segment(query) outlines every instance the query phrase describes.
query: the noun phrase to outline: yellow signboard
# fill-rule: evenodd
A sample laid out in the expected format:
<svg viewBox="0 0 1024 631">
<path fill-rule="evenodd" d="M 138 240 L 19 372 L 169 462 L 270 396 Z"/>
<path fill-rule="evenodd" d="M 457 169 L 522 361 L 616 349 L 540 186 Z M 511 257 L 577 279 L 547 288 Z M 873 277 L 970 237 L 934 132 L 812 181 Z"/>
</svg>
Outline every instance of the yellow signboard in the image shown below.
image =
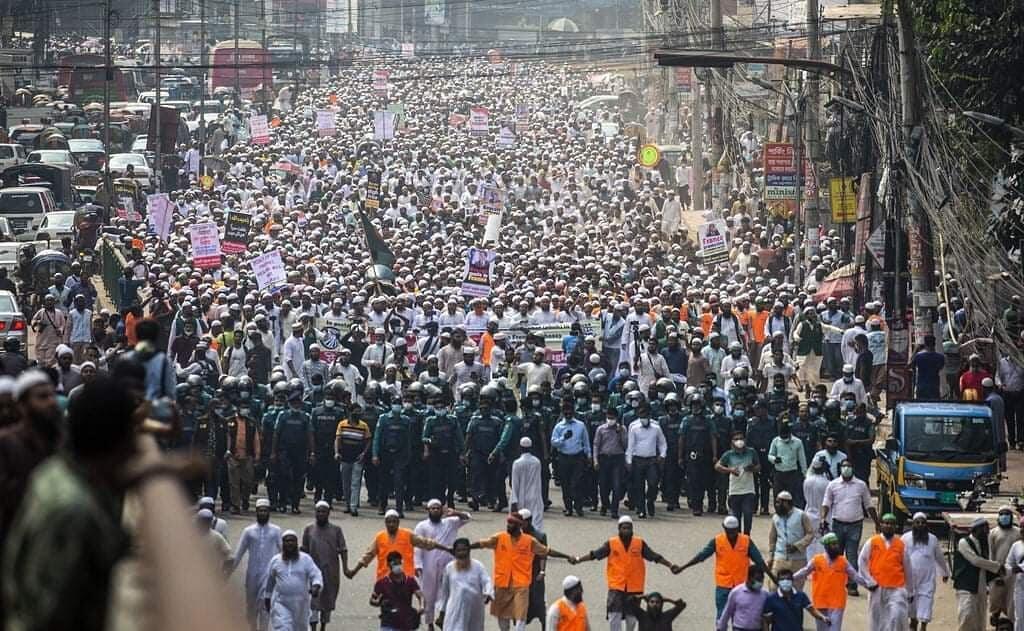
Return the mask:
<svg viewBox="0 0 1024 631">
<path fill-rule="evenodd" d="M 854 177 L 832 177 L 830 181 L 830 201 L 832 213 L 832 220 L 833 224 L 854 223 L 857 217 L 858 196 L 854 186 Z"/>
<path fill-rule="evenodd" d="M 642 166 L 648 168 L 653 168 L 661 161 L 661 153 L 657 146 L 653 144 L 645 144 L 639 148 L 638 155 L 638 163 Z"/>
</svg>

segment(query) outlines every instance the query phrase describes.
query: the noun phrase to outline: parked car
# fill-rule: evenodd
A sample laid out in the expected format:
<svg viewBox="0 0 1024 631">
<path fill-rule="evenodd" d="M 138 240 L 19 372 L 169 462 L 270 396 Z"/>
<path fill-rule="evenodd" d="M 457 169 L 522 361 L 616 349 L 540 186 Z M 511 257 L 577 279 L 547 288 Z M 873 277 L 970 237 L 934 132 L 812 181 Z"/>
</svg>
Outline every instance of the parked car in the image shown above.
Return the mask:
<svg viewBox="0 0 1024 631">
<path fill-rule="evenodd" d="M 93 171 L 102 171 L 106 158 L 106 151 L 102 142 L 97 139 L 69 139 L 69 145 L 70 151 L 82 169 Z"/>
<path fill-rule="evenodd" d="M 57 208 L 53 195 L 49 188 L 35 186 L 0 188 L 0 214 L 8 219 L 17 236 L 18 240 L 32 240 L 25 234 L 30 232 L 34 234 L 45 215 L 50 212 L 54 212 Z"/>
<path fill-rule="evenodd" d="M 6 217 L 0 217 L 0 242 L 12 242 L 16 240 L 16 236 L 12 227 L 9 221 Z"/>
<path fill-rule="evenodd" d="M 134 178 L 145 190 L 151 190 L 153 185 L 152 178 L 152 173 L 144 155 L 137 153 L 120 153 L 109 156 L 109 169 L 111 173 L 120 176 L 126 175 L 128 165 L 132 165 L 134 172 Z"/>
<path fill-rule="evenodd" d="M 147 148 L 147 144 L 148 140 L 146 135 L 140 135 L 136 136 L 132 143 L 131 148 L 131 153 L 142 154 L 146 152 Z"/>
<path fill-rule="evenodd" d="M 28 164 L 36 163 L 66 166 L 71 171 L 72 175 L 80 169 L 79 164 L 70 150 L 58 149 L 35 150 L 28 154 L 27 161 Z"/>
<path fill-rule="evenodd" d="M 76 230 L 76 216 L 79 214 L 74 211 L 57 211 L 46 214 L 43 218 L 33 236 L 33 240 L 60 242 L 62 238 L 69 237 L 74 241 Z"/>
<path fill-rule="evenodd" d="M 9 144 L 0 144 L 0 170 L 10 167 L 25 163 L 27 158 L 27 152 L 23 145 L 15 143 Z"/>
<path fill-rule="evenodd" d="M 0 291 L 0 343 L 14 337 L 18 340 L 22 349 L 26 349 L 27 339 L 27 327 L 24 314 L 19 305 L 16 297 L 11 291 Z"/>
</svg>

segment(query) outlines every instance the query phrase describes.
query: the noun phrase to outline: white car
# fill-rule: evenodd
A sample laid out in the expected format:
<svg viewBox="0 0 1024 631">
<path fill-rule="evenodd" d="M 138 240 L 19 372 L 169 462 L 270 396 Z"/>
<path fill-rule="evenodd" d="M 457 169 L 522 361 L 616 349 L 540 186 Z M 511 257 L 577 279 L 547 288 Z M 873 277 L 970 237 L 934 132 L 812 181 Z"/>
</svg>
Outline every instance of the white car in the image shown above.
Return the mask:
<svg viewBox="0 0 1024 631">
<path fill-rule="evenodd" d="M 76 211 L 58 211 L 46 214 L 41 221 L 35 234 L 33 240 L 50 241 L 59 243 L 62 238 L 67 237 L 74 239 L 76 230 Z"/>
<path fill-rule="evenodd" d="M 109 169 L 113 175 L 114 172 L 120 177 L 126 176 L 128 166 L 131 165 L 134 172 L 134 178 L 145 190 L 152 190 L 152 173 L 144 155 L 137 153 L 120 153 L 109 156 Z"/>
<path fill-rule="evenodd" d="M 10 143 L 8 144 L 0 144 L 0 171 L 9 167 L 20 165 L 26 162 L 27 155 L 25 146 L 17 143 Z"/>
</svg>

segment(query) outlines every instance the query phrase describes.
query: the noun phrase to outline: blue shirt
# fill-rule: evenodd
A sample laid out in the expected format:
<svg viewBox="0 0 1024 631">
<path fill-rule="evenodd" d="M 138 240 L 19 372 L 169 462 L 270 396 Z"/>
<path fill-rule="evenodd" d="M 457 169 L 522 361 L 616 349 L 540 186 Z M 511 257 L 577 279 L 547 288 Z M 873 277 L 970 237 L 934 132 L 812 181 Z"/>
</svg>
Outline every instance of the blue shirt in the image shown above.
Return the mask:
<svg viewBox="0 0 1024 631">
<path fill-rule="evenodd" d="M 588 431 L 583 422 L 577 419 L 561 419 L 553 429 L 551 437 L 552 448 L 558 453 L 569 456 L 583 454 L 590 458 L 591 451 Z M 572 435 L 565 438 L 565 434 L 572 429 Z"/>
<path fill-rule="evenodd" d="M 769 595 L 765 603 L 763 614 L 771 617 L 771 631 L 802 631 L 804 610 L 812 605 L 808 597 L 803 591 L 794 590 L 789 599 L 782 598 L 778 590 Z"/>
<path fill-rule="evenodd" d="M 915 374 L 915 389 L 917 398 L 925 398 L 938 399 L 940 394 L 939 383 L 940 375 L 945 363 L 944 354 L 933 351 L 920 351 L 913 356 L 912 363 Z"/>
</svg>

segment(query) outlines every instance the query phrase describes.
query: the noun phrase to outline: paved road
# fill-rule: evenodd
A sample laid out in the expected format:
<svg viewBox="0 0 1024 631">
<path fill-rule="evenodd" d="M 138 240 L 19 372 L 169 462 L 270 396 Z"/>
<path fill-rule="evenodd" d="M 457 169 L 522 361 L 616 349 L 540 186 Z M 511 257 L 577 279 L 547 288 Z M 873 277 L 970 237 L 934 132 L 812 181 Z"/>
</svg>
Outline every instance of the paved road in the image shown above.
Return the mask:
<svg viewBox="0 0 1024 631">
<path fill-rule="evenodd" d="M 683 563 L 720 531 L 720 517 L 661 512 L 655 519 L 635 522 L 636 534 L 644 538 L 655 550 L 674 562 Z M 668 597 L 682 597 L 689 605 L 677 624 L 677 628 L 712 629 L 715 613 L 713 595 L 713 559 L 676 576 L 660 566 L 648 568 L 647 589 L 660 591 Z M 550 545 L 556 549 L 577 556 L 597 547 L 616 532 L 615 523 L 611 518 L 602 518 L 596 513 L 587 513 L 585 518 L 566 518 L 557 510 L 549 510 L 544 517 Z M 563 577 L 571 573 L 581 577 L 591 612 L 591 622 L 595 629 L 606 628 L 603 620 L 605 595 L 604 564 L 595 562 L 574 566 L 558 559 L 549 564 L 546 591 L 549 604 L 560 595 L 560 584 Z M 367 604 L 372 584 L 372 566 L 350 581 L 343 580 L 336 615 L 340 628 L 374 629 L 375 611 Z M 350 561 L 352 566 L 384 524 L 373 509 L 364 509 L 356 519 L 335 511 L 331 518 L 343 528 L 350 550 Z M 956 628 L 955 602 L 951 585 L 938 585 L 932 628 L 943 629 Z M 504 515 L 481 511 L 461 530 L 469 539 L 481 538 L 504 529 Z M 846 627 L 852 629 L 867 629 L 868 592 L 862 590 L 862 597 L 850 599 Z M 280 526 L 300 531 L 313 520 L 311 507 L 307 499 L 303 504 L 303 514 L 298 516 L 274 514 L 272 521 Z M 766 547 L 770 523 L 768 517 L 756 517 L 753 533 L 755 541 L 763 551 Z M 233 546 L 241 529 L 254 518 L 225 516 L 229 521 L 230 538 Z M 402 526 L 411 528 L 426 516 L 423 511 L 408 512 Z M 1015 452 L 1011 457 L 1011 469 L 1020 470 L 1024 465 L 1024 455 Z M 475 556 L 489 568 L 493 567 L 490 551 L 475 551 Z M 559 507 L 560 495 L 556 489 L 551 500 Z M 497 629 L 497 623 L 492 619 L 486 628 Z M 1019 488 L 1019 484 L 1012 480 L 1006 488 Z"/>
</svg>

